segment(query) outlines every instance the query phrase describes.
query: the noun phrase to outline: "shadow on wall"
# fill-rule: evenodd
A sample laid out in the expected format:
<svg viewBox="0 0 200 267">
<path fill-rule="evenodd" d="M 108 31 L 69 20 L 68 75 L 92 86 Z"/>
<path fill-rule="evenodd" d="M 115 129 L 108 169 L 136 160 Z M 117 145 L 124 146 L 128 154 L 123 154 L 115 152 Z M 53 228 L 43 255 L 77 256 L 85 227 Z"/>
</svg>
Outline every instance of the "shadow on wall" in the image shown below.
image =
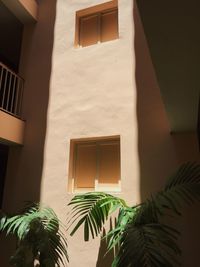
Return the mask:
<svg viewBox="0 0 200 267">
<path fill-rule="evenodd" d="M 140 168 L 140 189 L 141 201 L 146 199 L 152 192 L 159 190 L 164 183 L 165 179 L 170 172 L 176 168 L 173 165 L 175 161 L 175 156 L 173 153 L 173 148 L 167 119 L 162 103 L 158 85 L 157 83 L 149 53 L 135 1 L 134 2 L 133 18 L 135 36 L 134 37 L 134 46 L 133 48 L 136 62 L 136 66 L 134 80 L 136 81 L 137 99 L 137 109 L 138 131 L 138 153 Z M 103 256 L 106 251 L 106 242 L 101 242 L 101 246 L 99 252 L 97 267 L 110 267 L 114 254 L 109 259 Z M 173 155 L 170 157 L 167 155 Z"/>
<path fill-rule="evenodd" d="M 7 195 L 4 200 L 4 207 L 11 210 L 21 206 L 23 201 L 28 200 L 40 201 L 40 192 L 41 178 L 43 167 L 43 156 L 47 122 L 47 112 L 49 97 L 49 89 L 51 76 L 52 58 L 52 54 L 54 38 L 54 26 L 56 14 L 56 0 L 45 0 L 40 3 L 39 7 L 38 22 L 34 25 L 29 25 L 25 26 L 21 57 L 20 70 L 21 75 L 25 78 L 25 84 L 23 100 L 23 116 L 26 121 L 26 126 L 23 147 L 11 147 L 9 158 L 8 173 L 8 177 L 6 187 Z M 13 203 L 15 203 L 15 207 L 13 207 Z"/>
<path fill-rule="evenodd" d="M 26 121 L 26 126 L 23 147 L 11 146 L 10 149 L 5 188 L 4 193 L 3 209 L 9 212 L 13 212 L 19 209 L 26 200 L 36 201 L 40 200 L 41 177 L 43 168 L 43 156 L 45 139 L 47 122 L 47 112 L 49 97 L 49 89 L 51 76 L 52 60 L 52 54 L 54 39 L 54 26 L 56 14 L 56 0 L 44 0 L 40 2 L 39 8 L 38 21 L 35 25 L 26 25 L 24 31 L 23 41 L 21 54 L 20 73 L 25 79 L 25 84 L 23 100 L 23 117 Z M 6 267 L 8 263 L 8 255 L 11 255 L 10 246 L 6 244 L 7 240 L 1 240 L 0 245 L 1 257 L 1 265 Z M 6 246 L 6 252 L 3 250 Z"/>
<path fill-rule="evenodd" d="M 96 267 L 109 267 L 111 266 L 114 259 L 114 252 L 113 250 L 108 253 L 107 254 L 108 240 L 104 239 L 102 241 L 101 239 L 100 246 L 98 256 Z M 110 220 L 110 230 L 112 230 L 113 229 L 112 224 L 111 218 Z M 105 237 L 106 233 L 104 229 L 103 232 L 103 237 Z"/>
<path fill-rule="evenodd" d="M 200 161 L 199 154 L 199 150 L 197 136 L 195 132 L 178 133 L 170 135 L 170 129 L 156 79 L 144 34 L 137 7 L 135 3 L 134 8 L 134 15 L 135 35 L 134 44 L 136 60 L 136 68 L 135 72 L 137 96 L 138 141 L 138 151 L 140 167 L 140 188 L 141 200 L 144 200 L 152 193 L 159 190 L 165 183 L 166 178 L 170 176 L 182 163 L 189 161 Z M 181 233 L 180 244 L 182 249 L 181 266 L 199 266 L 199 223 L 200 219 L 198 215 L 199 203 L 184 210 L 183 215 L 178 221 L 177 227 Z M 172 59 L 171 63 L 174 68 L 178 68 Z M 161 57 L 159 62 L 163 63 Z M 171 74 L 166 72 L 166 76 Z M 177 82 L 180 77 L 176 77 Z M 183 73 L 187 77 L 187 73 Z"/>
<path fill-rule="evenodd" d="M 190 114 L 190 102 L 193 98 L 195 94 L 189 92 L 195 88 L 199 87 L 199 77 L 196 73 L 196 64 L 199 54 L 198 43 L 199 45 L 199 39 L 196 34 L 196 28 L 199 23 L 199 17 L 197 14 L 197 6 L 199 2 L 194 0 L 189 7 L 187 1 L 176 1 L 175 6 L 173 1 L 166 2 L 166 6 L 163 6 L 160 2 L 156 0 L 148 5 L 145 0 L 137 1 L 145 27 L 154 64 L 162 94 L 165 98 L 169 96 L 171 113 L 167 113 L 171 116 L 171 126 L 169 125 L 152 62 L 136 4 L 134 9 L 135 27 L 135 41 L 136 69 L 135 73 L 137 90 L 137 107 L 138 129 L 138 151 L 139 155 L 141 176 L 140 175 L 141 195 L 142 200 L 151 193 L 158 190 L 164 183 L 167 177 L 172 174 L 181 163 L 188 161 L 194 161 L 199 160 L 199 154 L 196 133 L 184 133 L 170 134 L 170 129 L 175 121 L 179 123 L 178 116 L 187 118 L 185 113 Z M 174 122 L 172 124 L 172 113 Z M 154 9 L 155 13 L 151 13 Z M 182 107 L 185 107 L 183 112 Z M 177 96 L 181 97 L 179 100 Z M 183 106 L 184 100 L 186 102 Z M 181 106 L 179 102 L 182 102 Z"/>
<path fill-rule="evenodd" d="M 140 168 L 140 188 L 141 200 L 144 200 L 152 193 L 159 190 L 164 184 L 166 179 L 176 168 L 177 163 L 172 141 L 172 138 L 170 134 L 170 129 L 162 101 L 159 88 L 153 67 L 142 25 L 136 3 L 134 1 L 134 19 L 135 31 L 134 46 L 136 61 L 135 75 L 137 95 L 137 109 L 138 131 L 138 152 Z"/>
</svg>

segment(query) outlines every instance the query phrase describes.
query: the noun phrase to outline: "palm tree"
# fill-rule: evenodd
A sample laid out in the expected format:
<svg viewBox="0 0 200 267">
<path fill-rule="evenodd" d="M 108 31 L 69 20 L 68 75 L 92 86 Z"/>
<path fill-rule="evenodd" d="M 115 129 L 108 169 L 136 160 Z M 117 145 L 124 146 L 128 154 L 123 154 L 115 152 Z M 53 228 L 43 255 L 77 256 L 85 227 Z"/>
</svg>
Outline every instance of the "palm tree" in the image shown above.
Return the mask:
<svg viewBox="0 0 200 267">
<path fill-rule="evenodd" d="M 165 224 L 163 216 L 181 215 L 181 208 L 183 204 L 192 205 L 196 200 L 200 200 L 200 165 L 195 163 L 188 163 L 181 166 L 178 170 L 168 181 L 164 189 L 151 197 L 144 202 L 137 206 L 129 207 L 124 200 L 106 193 L 100 192 L 92 192 L 75 196 L 68 205 L 72 205 L 70 227 L 73 226 L 71 233 L 72 236 L 82 224 L 84 227 L 84 240 L 88 241 L 90 237 L 94 238 L 102 233 L 103 226 L 113 212 L 118 212 L 114 229 L 108 231 L 106 237 L 108 241 L 107 251 L 115 249 L 116 255 L 112 265 L 114 267 L 171 267 L 181 265 L 176 257 L 182 253 L 177 244 L 177 239 L 180 234 L 175 228 Z"/>
<path fill-rule="evenodd" d="M 2 214 L 0 218 L 0 232 L 2 231 L 6 233 L 6 236 L 10 234 L 16 236 L 17 240 L 17 248 L 14 255 L 11 257 L 10 261 L 11 265 L 18 267 L 34 267 L 36 263 L 38 265 L 36 266 L 47 267 L 63 266 L 68 262 L 67 245 L 64 234 L 63 229 L 62 223 L 61 223 L 52 209 L 38 204 L 29 204 L 21 214 L 13 216 Z"/>
</svg>

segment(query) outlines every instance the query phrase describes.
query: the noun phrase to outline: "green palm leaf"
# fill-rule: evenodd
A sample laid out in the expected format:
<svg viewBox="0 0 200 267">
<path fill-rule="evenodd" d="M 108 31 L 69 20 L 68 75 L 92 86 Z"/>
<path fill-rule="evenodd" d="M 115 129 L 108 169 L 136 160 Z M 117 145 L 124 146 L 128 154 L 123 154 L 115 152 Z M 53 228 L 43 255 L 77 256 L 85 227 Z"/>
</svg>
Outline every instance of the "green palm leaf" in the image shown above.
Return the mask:
<svg viewBox="0 0 200 267">
<path fill-rule="evenodd" d="M 102 192 L 91 192 L 84 194 L 78 195 L 73 198 L 69 204 L 73 206 L 71 213 L 71 219 L 68 223 L 72 226 L 76 221 L 76 225 L 71 232 L 71 236 L 77 231 L 82 224 L 84 225 L 84 241 L 88 241 L 91 234 L 92 238 L 93 238 L 101 233 L 103 226 L 108 218 L 109 215 L 120 208 L 128 207 L 127 206 L 124 200 Z"/>
<path fill-rule="evenodd" d="M 112 267 L 161 267 L 159 266 L 168 267 L 173 267 L 175 264 L 180 265 L 176 258 L 176 255 L 180 255 L 181 252 L 176 243 L 179 233 L 171 227 L 158 223 L 152 224 L 139 225 L 129 224 L 121 240 L 121 244 L 119 252 L 113 263 Z"/>
<path fill-rule="evenodd" d="M 181 215 L 180 209 L 183 204 L 191 205 L 196 200 L 200 200 L 200 165 L 195 163 L 186 163 L 180 167 L 176 173 L 169 179 L 164 190 L 160 192 L 148 199 L 137 208 L 135 215 L 132 220 L 128 223 L 120 240 L 120 250 L 112 266 L 123 267 L 156 267 L 158 266 L 171 267 L 179 264 L 176 259 L 176 255 L 180 255 L 180 251 L 177 244 L 178 233 L 175 229 L 165 226 L 160 223 L 160 217 L 170 214 L 172 210 L 176 215 Z"/>
<path fill-rule="evenodd" d="M 156 194 L 153 199 L 154 205 L 157 210 L 160 214 L 165 213 L 167 208 L 173 211 L 178 215 L 181 215 L 181 207 L 186 204 L 189 205 L 193 204 L 196 201 L 200 201 L 200 165 L 196 163 L 186 163 L 181 166 L 178 170 L 168 181 L 163 191 Z"/>
<path fill-rule="evenodd" d="M 31 206 L 29 205 L 22 214 L 14 216 L 1 219 L 1 230 L 8 234 L 12 234 L 16 236 L 18 240 L 18 247 L 15 253 L 11 258 L 11 264 L 17 266 L 28 266 L 32 264 L 34 258 L 39 258 L 40 265 L 46 267 L 54 267 L 56 263 L 58 267 L 64 265 L 68 262 L 67 245 L 65 238 L 64 231 L 63 227 L 53 210 L 51 208 L 42 206 L 38 204 L 32 204 Z"/>
<path fill-rule="evenodd" d="M 127 226 L 133 219 L 135 215 L 136 211 L 136 209 L 134 208 L 120 208 L 119 211 L 118 218 L 117 216 L 116 221 L 114 229 L 111 229 L 108 233 L 104 238 L 106 238 L 108 242 L 107 249 L 108 247 L 108 252 L 113 249 L 118 249 L 119 245 L 120 247 L 121 239 Z"/>
<path fill-rule="evenodd" d="M 123 200 L 102 192 L 91 193 L 75 196 L 69 204 L 73 206 L 72 213 L 71 225 L 76 224 L 71 233 L 72 236 L 83 223 L 84 227 L 84 239 L 88 241 L 90 233 L 93 238 L 101 233 L 102 228 L 109 215 L 118 208 L 119 212 L 114 229 L 111 229 L 106 236 L 108 243 L 108 250 L 118 247 L 118 253 L 113 263 L 112 267 L 172 267 L 179 264 L 177 257 L 181 252 L 177 244 L 177 239 L 179 235 L 178 231 L 171 227 L 163 224 L 160 220 L 162 216 L 171 215 L 173 211 L 176 215 L 181 215 L 181 208 L 183 204 L 192 205 L 196 200 L 200 200 L 200 165 L 196 163 L 186 163 L 180 167 L 176 173 L 170 178 L 163 190 L 152 196 L 143 203 L 134 207 L 128 207 Z"/>
</svg>

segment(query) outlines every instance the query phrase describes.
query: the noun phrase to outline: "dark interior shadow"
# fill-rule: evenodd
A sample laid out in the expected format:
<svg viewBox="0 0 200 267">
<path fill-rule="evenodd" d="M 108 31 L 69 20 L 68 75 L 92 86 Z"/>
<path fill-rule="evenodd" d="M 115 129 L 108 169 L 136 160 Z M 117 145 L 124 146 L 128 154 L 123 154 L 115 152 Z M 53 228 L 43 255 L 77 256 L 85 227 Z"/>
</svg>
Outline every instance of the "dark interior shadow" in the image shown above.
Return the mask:
<svg viewBox="0 0 200 267">
<path fill-rule="evenodd" d="M 52 55 L 54 40 L 54 27 L 56 15 L 56 0 L 45 0 L 40 2 L 38 10 L 38 22 L 34 24 L 24 26 L 23 43 L 21 53 L 21 59 L 19 71 L 21 76 L 25 79 L 25 83 L 22 107 L 22 114 L 23 118 L 26 122 L 24 138 L 24 144 L 22 147 L 10 145 L 9 156 L 7 168 L 7 172 L 4 191 L 3 209 L 11 214 L 22 208 L 24 201 L 34 201 L 38 202 L 40 199 L 41 179 L 43 167 L 44 146 L 46 133 L 47 119 L 47 113 L 49 97 L 49 89 L 51 76 L 52 60 Z M 1 255 L 1 266 L 7 267 L 10 255 L 12 254 L 13 245 L 1 237 L 0 247 Z"/>
<path fill-rule="evenodd" d="M 46 133 L 47 119 L 47 113 L 49 97 L 49 90 L 51 74 L 52 60 L 52 53 L 54 41 L 54 26 L 56 14 L 56 0 L 49 0 L 47 1 L 41 1 L 38 10 L 38 23 L 30 25 L 25 25 L 24 30 L 24 37 L 21 55 L 20 73 L 25 79 L 25 83 L 22 107 L 22 116 L 26 123 L 23 147 L 10 146 L 9 159 L 7 169 L 6 186 L 5 191 L 8 190 L 9 194 L 5 192 L 4 203 L 4 209 L 11 210 L 21 207 L 24 201 L 40 201 L 40 189 L 43 166 L 44 146 Z"/>
<path fill-rule="evenodd" d="M 0 47 L 0 62 L 4 64 L 15 72 L 19 72 L 18 71 L 20 56 L 20 51 L 23 32 L 23 24 L 17 18 L 1 1 L 0 4 L 0 33 L 3 38 L 1 38 Z"/>
<path fill-rule="evenodd" d="M 137 96 L 138 143 L 138 152 L 140 168 L 140 191 L 141 199 L 144 200 L 151 194 L 161 189 L 165 183 L 165 179 L 171 175 L 177 168 L 182 163 L 189 161 L 199 161 L 199 155 L 197 137 L 195 132 L 187 132 L 170 135 L 169 131 L 168 120 L 166 116 L 153 66 L 148 49 L 147 42 L 136 5 L 134 6 L 134 19 L 135 31 L 134 46 L 136 61 L 136 68 L 135 72 Z M 199 57 L 198 50 L 193 49 L 199 44 L 199 39 L 192 35 L 195 27 L 190 27 L 186 16 L 192 9 L 192 14 L 195 16 L 197 9 L 194 4 L 198 4 L 198 1 L 191 1 L 190 10 L 187 10 L 187 2 L 183 1 L 178 7 L 178 11 L 181 5 L 180 13 L 176 12 L 175 17 L 177 22 L 181 23 L 181 29 L 185 29 L 184 24 L 190 30 L 184 30 L 182 35 L 178 34 L 177 27 L 168 15 L 164 25 L 163 26 L 162 12 L 165 13 L 165 8 L 159 10 L 157 4 L 148 3 L 145 1 L 138 1 L 138 5 L 144 4 L 146 23 L 146 28 L 148 24 L 148 20 L 155 18 L 155 14 L 152 15 L 151 8 L 157 10 L 159 26 L 155 24 L 155 30 L 154 35 L 150 31 L 148 38 L 151 38 L 151 45 L 154 45 L 154 52 L 161 53 L 157 60 L 160 64 L 156 71 L 172 83 L 167 83 L 166 89 L 177 93 L 179 91 L 172 87 L 179 83 L 187 87 L 187 82 L 190 82 L 188 91 L 192 88 L 199 88 L 199 77 L 195 76 L 196 70 L 196 62 Z M 183 215 L 176 223 L 179 231 L 181 232 L 180 245 L 182 252 L 181 261 L 183 266 L 199 266 L 199 205 L 195 205 L 184 210 Z M 175 54 L 181 54 L 181 59 L 185 62 L 188 57 L 187 65 L 181 61 L 177 64 L 176 59 L 173 54 L 169 56 L 163 48 L 158 29 L 162 29 L 162 31 L 169 40 Z M 175 46 L 173 40 L 177 40 L 187 48 L 186 52 L 182 54 L 182 50 Z M 194 25 L 199 25 L 199 20 L 191 15 L 190 23 Z M 185 40 L 189 40 L 192 48 L 188 50 Z M 166 2 L 168 8 L 174 12 L 173 5 Z M 164 26 L 171 30 L 171 32 L 166 32 Z M 191 38 L 187 38 L 187 34 L 191 35 Z M 180 65 L 184 71 L 180 72 Z M 168 52 L 172 50 L 169 45 Z M 167 59 L 168 64 L 165 64 L 165 59 Z M 147 5 L 152 6 L 149 10 Z M 175 2 L 178 6 L 179 1 Z M 184 15 L 181 19 L 181 14 Z M 174 75 L 180 73 L 180 75 Z"/>
<path fill-rule="evenodd" d="M 197 32 L 200 22 L 200 18 L 198 12 L 200 6 L 199 1 L 191 0 L 189 7 L 187 1 L 169 1 L 162 3 L 158 0 L 154 0 L 151 2 L 143 0 L 138 0 L 137 3 L 139 11 L 135 8 L 134 12 L 135 20 L 135 44 L 136 66 L 137 104 L 138 132 L 139 139 L 138 143 L 141 177 L 141 195 L 143 199 L 152 190 L 154 191 L 160 188 L 167 177 L 182 163 L 184 153 L 186 161 L 193 160 L 196 155 L 189 155 L 191 149 L 191 145 L 187 146 L 190 142 L 190 137 L 179 152 L 179 147 L 173 145 L 173 136 L 169 133 L 171 129 L 175 132 L 184 133 L 191 131 L 195 132 L 198 111 L 199 89 L 200 81 L 197 68 L 200 57 L 199 48 L 200 38 Z M 179 142 L 178 133 L 175 137 L 175 142 Z M 167 113 L 168 118 L 166 118 L 165 110 Z M 141 23 L 138 13 L 140 13 Z M 195 148 L 193 153 L 196 153 Z"/>
</svg>

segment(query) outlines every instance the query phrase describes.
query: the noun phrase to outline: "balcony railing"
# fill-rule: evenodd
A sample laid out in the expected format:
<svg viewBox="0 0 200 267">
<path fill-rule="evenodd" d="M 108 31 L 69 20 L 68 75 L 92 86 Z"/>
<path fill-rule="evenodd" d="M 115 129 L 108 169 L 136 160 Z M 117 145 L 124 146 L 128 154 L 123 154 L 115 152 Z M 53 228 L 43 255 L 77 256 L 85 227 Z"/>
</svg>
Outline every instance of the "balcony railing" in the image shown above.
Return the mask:
<svg viewBox="0 0 200 267">
<path fill-rule="evenodd" d="M 0 62 L 0 110 L 2 110 L 16 117 L 20 118 L 21 116 L 21 111 L 22 99 L 23 95 L 24 81 L 21 77 L 16 74 L 6 66 Z"/>
</svg>

